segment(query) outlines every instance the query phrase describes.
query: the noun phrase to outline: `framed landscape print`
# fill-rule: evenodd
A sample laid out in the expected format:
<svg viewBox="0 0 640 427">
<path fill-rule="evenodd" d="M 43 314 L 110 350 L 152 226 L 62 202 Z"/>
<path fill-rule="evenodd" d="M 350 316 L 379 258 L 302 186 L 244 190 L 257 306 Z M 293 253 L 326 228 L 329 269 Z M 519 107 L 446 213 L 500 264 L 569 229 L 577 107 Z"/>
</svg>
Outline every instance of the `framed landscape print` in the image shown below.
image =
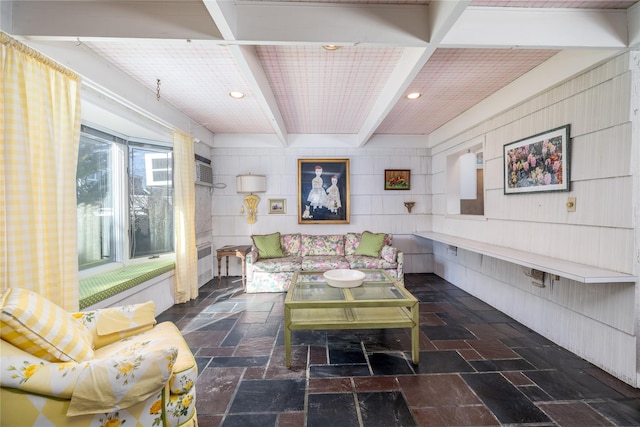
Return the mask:
<svg viewBox="0 0 640 427">
<path fill-rule="evenodd" d="M 570 125 L 566 125 L 527 138 L 504 145 L 503 159 L 504 163 L 504 194 L 513 194 L 555 191 L 570 191 Z"/>
<path fill-rule="evenodd" d="M 385 173 L 384 190 L 410 190 L 410 170 L 398 170 L 386 169 Z"/>
<path fill-rule="evenodd" d="M 349 223 L 350 219 L 349 159 L 298 159 L 298 224 L 324 224 Z"/>
<path fill-rule="evenodd" d="M 269 199 L 269 214 L 285 214 L 286 212 L 286 199 Z"/>
</svg>

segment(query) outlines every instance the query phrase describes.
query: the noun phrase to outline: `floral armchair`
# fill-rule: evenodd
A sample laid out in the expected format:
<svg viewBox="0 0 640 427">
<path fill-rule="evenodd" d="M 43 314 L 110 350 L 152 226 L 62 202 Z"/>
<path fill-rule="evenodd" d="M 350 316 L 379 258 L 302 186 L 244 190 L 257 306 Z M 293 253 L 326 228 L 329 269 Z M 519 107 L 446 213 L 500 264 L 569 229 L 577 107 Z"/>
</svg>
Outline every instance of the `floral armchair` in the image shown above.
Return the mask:
<svg viewBox="0 0 640 427">
<path fill-rule="evenodd" d="M 116 427 L 121 425 L 132 426 L 197 426 L 195 403 L 195 383 L 197 376 L 197 366 L 193 355 L 176 326 L 172 322 L 155 323 L 155 307 L 153 302 L 70 314 L 32 291 L 12 288 L 0 294 L 1 315 L 0 368 L 0 426 L 74 426 Z"/>
</svg>

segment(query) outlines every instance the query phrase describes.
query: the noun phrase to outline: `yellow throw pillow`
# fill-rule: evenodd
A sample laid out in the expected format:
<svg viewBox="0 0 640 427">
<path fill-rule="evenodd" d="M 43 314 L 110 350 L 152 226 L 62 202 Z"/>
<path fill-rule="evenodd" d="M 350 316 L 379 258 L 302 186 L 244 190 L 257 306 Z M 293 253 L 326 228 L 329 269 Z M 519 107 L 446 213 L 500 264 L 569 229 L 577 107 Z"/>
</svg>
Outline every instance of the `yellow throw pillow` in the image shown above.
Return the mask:
<svg viewBox="0 0 640 427">
<path fill-rule="evenodd" d="M 179 348 L 172 346 L 160 348 L 154 347 L 153 343 L 149 342 L 132 341 L 130 346 L 119 350 L 106 359 L 96 358 L 84 366 L 75 385 L 66 415 L 71 416 L 91 414 L 104 414 L 132 406 L 147 399 L 161 391 L 172 375 Z"/>
<path fill-rule="evenodd" d="M 48 361 L 57 362 L 66 362 L 71 361 L 80 362 L 93 359 L 92 337 L 90 331 L 70 314 L 60 307 L 37 294 L 26 289 L 10 288 L 0 296 L 1 312 L 0 316 L 1 326 L 0 334 L 2 339 L 27 352 Z"/>
<path fill-rule="evenodd" d="M 88 311 L 73 313 L 73 317 L 80 321 L 92 334 L 94 349 L 97 349 L 130 336 L 149 330 L 156 324 L 155 313 L 155 304 L 152 300 L 144 303 L 133 304 L 99 309 Z"/>
</svg>

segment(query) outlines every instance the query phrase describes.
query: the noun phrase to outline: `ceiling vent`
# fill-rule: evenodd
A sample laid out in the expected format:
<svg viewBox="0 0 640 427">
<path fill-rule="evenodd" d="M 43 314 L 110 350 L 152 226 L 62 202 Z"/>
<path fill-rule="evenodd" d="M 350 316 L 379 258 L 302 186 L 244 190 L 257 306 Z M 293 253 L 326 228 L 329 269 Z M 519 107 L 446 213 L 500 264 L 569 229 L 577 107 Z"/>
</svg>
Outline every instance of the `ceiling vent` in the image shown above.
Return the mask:
<svg viewBox="0 0 640 427">
<path fill-rule="evenodd" d="M 197 161 L 195 163 L 195 185 L 202 185 L 212 187 L 213 185 L 213 174 L 212 167 L 208 164 L 203 162 Z"/>
</svg>

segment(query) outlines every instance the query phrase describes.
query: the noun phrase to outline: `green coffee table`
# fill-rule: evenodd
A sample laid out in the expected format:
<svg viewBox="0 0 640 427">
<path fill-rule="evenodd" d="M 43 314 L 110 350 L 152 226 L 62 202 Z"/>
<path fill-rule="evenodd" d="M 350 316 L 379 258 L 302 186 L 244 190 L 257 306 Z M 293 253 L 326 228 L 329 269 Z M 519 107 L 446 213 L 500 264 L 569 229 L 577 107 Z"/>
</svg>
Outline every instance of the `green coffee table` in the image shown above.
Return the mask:
<svg viewBox="0 0 640 427">
<path fill-rule="evenodd" d="M 366 273 L 365 281 L 361 286 L 353 288 L 336 288 L 327 284 L 321 272 L 299 271 L 295 274 L 285 299 L 284 328 L 285 352 L 285 365 L 291 367 L 291 335 L 294 330 L 374 329 L 379 328 L 411 328 L 412 346 L 412 360 L 415 365 L 419 362 L 419 304 L 416 298 L 383 270 L 360 270 Z"/>
</svg>

